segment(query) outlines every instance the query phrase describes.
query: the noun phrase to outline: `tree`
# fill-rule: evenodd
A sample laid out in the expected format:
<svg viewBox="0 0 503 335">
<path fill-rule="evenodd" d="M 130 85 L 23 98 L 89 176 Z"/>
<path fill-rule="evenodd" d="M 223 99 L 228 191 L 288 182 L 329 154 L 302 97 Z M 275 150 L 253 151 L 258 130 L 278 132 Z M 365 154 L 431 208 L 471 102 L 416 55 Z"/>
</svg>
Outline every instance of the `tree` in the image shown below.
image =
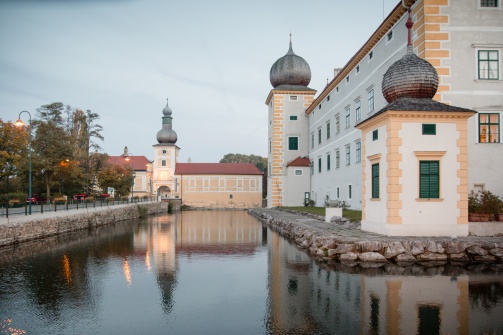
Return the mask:
<svg viewBox="0 0 503 335">
<path fill-rule="evenodd" d="M 106 166 L 100 171 L 99 171 L 97 176 L 99 187 L 104 190 L 110 187 L 115 188 L 115 193 L 120 196 L 124 196 L 128 194 L 130 190 L 132 183 L 132 171 L 124 166 L 119 165 L 115 164 L 111 164 Z"/>
<path fill-rule="evenodd" d="M 238 154 L 231 153 L 224 155 L 224 156 L 220 161 L 220 163 L 253 163 L 260 171 L 265 172 L 266 172 L 267 168 L 267 158 L 262 157 L 257 155 L 253 155 Z"/>
<path fill-rule="evenodd" d="M 22 157 L 28 157 L 28 147 L 29 135 L 28 131 L 19 129 L 10 122 L 5 122 L 0 119 L 0 190 L 3 194 L 11 191 L 11 178 L 16 175 L 19 170 L 19 166 L 22 161 Z"/>
</svg>

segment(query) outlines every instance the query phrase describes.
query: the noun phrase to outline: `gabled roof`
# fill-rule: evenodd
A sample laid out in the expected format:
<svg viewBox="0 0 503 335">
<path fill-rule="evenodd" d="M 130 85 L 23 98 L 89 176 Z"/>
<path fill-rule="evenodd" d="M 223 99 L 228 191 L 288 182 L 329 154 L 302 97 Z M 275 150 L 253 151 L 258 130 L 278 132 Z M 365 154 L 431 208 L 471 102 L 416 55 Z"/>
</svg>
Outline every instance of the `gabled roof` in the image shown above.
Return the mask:
<svg viewBox="0 0 503 335">
<path fill-rule="evenodd" d="M 291 166 L 304 167 L 308 167 L 311 165 L 310 160 L 308 157 L 302 157 L 300 156 L 298 157 L 286 164 L 287 167 Z"/>
<path fill-rule="evenodd" d="M 146 171 L 147 169 L 147 165 L 151 162 L 144 156 L 131 156 L 129 157 L 130 161 L 127 161 L 123 155 L 119 155 L 121 156 L 109 156 L 108 163 L 110 164 L 121 165 L 125 167 L 130 169 L 131 167 L 131 160 L 133 163 L 133 170 L 138 171 Z"/>
<path fill-rule="evenodd" d="M 175 175 L 180 175 L 210 174 L 220 175 L 261 175 L 262 173 L 254 164 L 250 163 L 176 163 Z"/>
</svg>

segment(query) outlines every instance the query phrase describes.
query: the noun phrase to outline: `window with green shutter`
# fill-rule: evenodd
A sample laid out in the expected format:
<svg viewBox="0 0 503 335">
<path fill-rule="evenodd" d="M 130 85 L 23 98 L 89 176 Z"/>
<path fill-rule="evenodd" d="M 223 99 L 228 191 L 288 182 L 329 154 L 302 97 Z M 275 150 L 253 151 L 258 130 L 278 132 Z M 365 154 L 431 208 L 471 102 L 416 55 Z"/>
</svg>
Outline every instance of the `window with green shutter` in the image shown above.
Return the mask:
<svg viewBox="0 0 503 335">
<path fill-rule="evenodd" d="M 378 131 L 377 129 L 373 131 L 372 134 L 372 139 L 373 141 L 378 140 Z"/>
<path fill-rule="evenodd" d="M 422 124 L 422 134 L 425 135 L 436 135 L 436 124 Z"/>
<path fill-rule="evenodd" d="M 439 161 L 420 161 L 420 167 L 419 165 L 420 173 L 419 198 L 439 198 Z"/>
<path fill-rule="evenodd" d="M 379 165 L 378 163 L 372 165 L 372 198 L 376 199 L 379 198 Z"/>
<path fill-rule="evenodd" d="M 288 149 L 291 150 L 298 150 L 298 137 L 289 137 L 288 140 Z"/>
</svg>

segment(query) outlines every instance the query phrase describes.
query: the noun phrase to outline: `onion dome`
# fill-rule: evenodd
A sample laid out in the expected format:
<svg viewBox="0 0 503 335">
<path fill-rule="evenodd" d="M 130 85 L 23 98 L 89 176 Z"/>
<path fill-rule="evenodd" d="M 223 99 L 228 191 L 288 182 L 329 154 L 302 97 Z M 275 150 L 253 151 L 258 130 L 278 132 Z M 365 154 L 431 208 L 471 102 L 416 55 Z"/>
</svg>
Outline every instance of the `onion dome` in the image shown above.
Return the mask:
<svg viewBox="0 0 503 335">
<path fill-rule="evenodd" d="M 270 81 L 273 87 L 275 88 L 281 85 L 293 85 L 308 86 L 311 79 L 311 71 L 309 65 L 304 59 L 293 52 L 291 38 L 290 40 L 289 50 L 286 55 L 278 59 L 272 66 L 270 72 Z"/>
<path fill-rule="evenodd" d="M 159 144 L 175 144 L 177 140 L 177 136 L 176 132 L 172 128 L 172 116 L 171 118 L 172 111 L 167 102 L 166 106 L 163 110 L 163 118 L 162 116 L 163 122 L 162 121 L 163 126 L 162 129 L 158 131 L 157 136 L 157 140 Z"/>
<path fill-rule="evenodd" d="M 384 75 L 382 82 L 382 92 L 386 100 L 390 103 L 401 97 L 414 98 L 426 98 L 431 99 L 436 93 L 438 86 L 438 75 L 436 69 L 427 61 L 416 56 L 413 52 L 411 34 L 411 29 L 413 24 L 409 9 L 409 17 L 406 24 L 408 31 L 408 42 L 406 55 L 390 66 Z"/>
</svg>

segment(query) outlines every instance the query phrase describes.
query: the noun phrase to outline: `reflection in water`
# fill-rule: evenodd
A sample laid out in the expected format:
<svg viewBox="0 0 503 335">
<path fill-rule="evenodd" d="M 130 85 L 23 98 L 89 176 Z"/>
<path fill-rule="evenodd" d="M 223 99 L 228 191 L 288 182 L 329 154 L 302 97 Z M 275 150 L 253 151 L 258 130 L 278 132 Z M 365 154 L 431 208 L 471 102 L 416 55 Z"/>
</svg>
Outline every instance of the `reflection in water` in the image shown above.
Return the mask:
<svg viewBox="0 0 503 335">
<path fill-rule="evenodd" d="M 28 249 L 21 246 L 3 249 L 0 254 L 0 320 L 4 320 L 0 332 L 39 334 L 84 334 L 107 333 L 127 334 L 152 333 L 201 334 L 503 334 L 503 281 L 500 267 L 489 265 L 468 268 L 441 264 L 424 266 L 416 265 L 404 268 L 391 264 L 363 267 L 350 264 L 319 264 L 286 240 L 264 227 L 245 212 L 203 211 L 151 217 L 146 220 L 121 223 L 31 244 Z M 51 252 L 45 252 L 49 244 Z"/>
</svg>

